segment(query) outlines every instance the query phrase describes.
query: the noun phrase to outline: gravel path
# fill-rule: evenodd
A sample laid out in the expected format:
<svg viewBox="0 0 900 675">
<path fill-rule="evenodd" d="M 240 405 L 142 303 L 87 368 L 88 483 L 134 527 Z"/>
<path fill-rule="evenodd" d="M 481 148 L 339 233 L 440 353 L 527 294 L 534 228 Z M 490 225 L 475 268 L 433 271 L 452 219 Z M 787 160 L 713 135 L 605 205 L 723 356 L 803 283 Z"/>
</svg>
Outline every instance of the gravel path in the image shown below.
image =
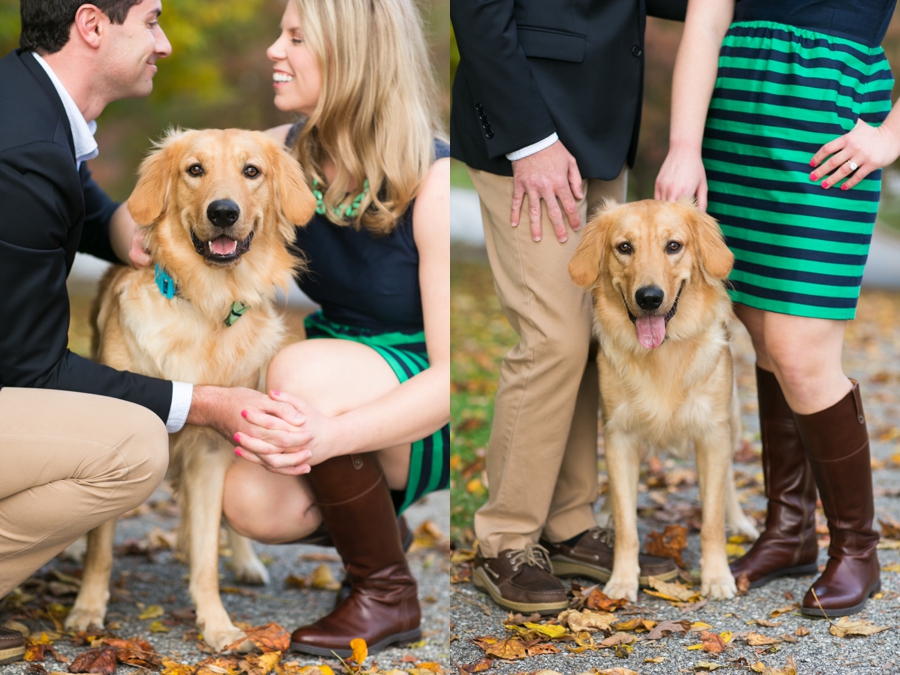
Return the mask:
<svg viewBox="0 0 900 675">
<path fill-rule="evenodd" d="M 112 576 L 112 593 L 107 616 L 108 627 L 119 637 L 146 639 L 161 655 L 181 663 L 195 663 L 210 656 L 196 639 L 196 631 L 191 621 L 175 622 L 172 618 L 189 613 L 192 606 L 187 589 L 187 566 L 177 561 L 171 551 L 163 549 L 148 555 L 116 555 Z M 303 589 L 286 585 L 287 576 L 307 577 L 320 565 L 325 565 L 340 580 L 342 567 L 334 549 L 299 545 L 270 546 L 254 544 L 254 548 L 266 564 L 271 580 L 268 586 L 254 587 L 237 585 L 228 567 L 228 557 L 220 556 L 220 582 L 224 604 L 233 621 L 259 626 L 275 621 L 289 631 L 330 611 L 334 596 L 332 591 Z M 448 627 L 449 584 L 448 580 L 449 560 L 445 540 L 436 546 L 411 552 L 409 557 L 412 570 L 418 581 L 423 614 L 424 641 L 413 649 L 386 649 L 365 664 L 368 668 L 375 662 L 383 670 L 408 667 L 417 661 L 436 662 L 447 668 L 449 664 Z M 160 488 L 137 514 L 119 521 L 115 544 L 120 547 L 143 540 L 153 531 L 172 532 L 177 525 L 177 510 L 167 490 Z M 445 536 L 449 529 L 449 491 L 442 491 L 428 496 L 406 512 L 410 525 L 413 529 L 430 520 Z M 139 620 L 139 613 L 154 604 L 164 609 L 163 624 L 172 624 L 168 633 L 151 633 L 150 626 L 155 619 Z M 79 574 L 79 565 L 55 559 L 37 574 L 38 578 L 51 579 L 55 570 L 72 575 Z M 25 606 L 28 610 L 53 601 L 71 606 L 73 595 L 52 596 L 48 591 L 43 600 L 36 599 Z M 53 646 L 61 654 L 72 658 L 87 648 L 74 646 L 66 639 L 59 639 Z M 0 668 L 4 675 L 23 675 L 30 671 L 24 662 Z M 322 659 L 286 654 L 283 660 L 311 664 L 323 663 Z M 53 629 L 50 622 L 25 619 L 24 623 L 34 631 Z M 0 601 L 0 622 L 21 617 L 17 612 L 5 611 Z M 54 664 L 51 657 L 44 665 L 47 671 L 66 670 L 66 664 Z M 339 673 L 337 660 L 325 660 Z M 126 673 L 133 669 L 120 665 L 117 672 Z"/>
<path fill-rule="evenodd" d="M 717 655 L 686 649 L 700 642 L 699 633 L 677 634 L 655 641 L 640 640 L 626 659 L 617 658 L 610 649 L 573 654 L 560 644 L 560 653 L 510 661 L 495 660 L 487 673 L 520 673 L 548 669 L 567 674 L 620 667 L 646 675 L 693 672 L 702 660 L 722 666 L 717 672 L 751 672 L 749 667 L 760 661 L 772 668 L 784 668 L 791 654 L 801 675 L 900 673 L 900 576 L 900 553 L 896 548 L 880 550 L 883 592 L 857 617 L 890 629 L 870 636 L 843 638 L 830 634 L 828 620 L 814 620 L 791 610 L 772 619 L 771 614 L 801 600 L 814 577 L 785 578 L 730 601 L 714 601 L 687 613 L 663 600 L 641 593 L 638 602 L 621 611 L 624 620 L 638 617 L 655 621 L 684 619 L 710 624 L 709 631 L 738 633 L 752 631 L 771 637 L 789 636 L 771 647 L 751 647 L 737 636 L 723 653 Z M 856 321 L 848 325 L 845 371 L 859 379 L 871 436 L 876 495 L 876 517 L 900 519 L 900 429 L 900 404 L 897 393 L 900 380 L 900 334 L 896 330 L 900 304 L 900 293 L 864 291 Z M 502 627 L 507 614 L 469 583 L 455 583 L 451 592 L 451 656 L 461 666 L 473 665 L 486 655 L 471 639 L 483 636 L 508 637 L 512 634 Z M 752 452 L 744 452 L 747 462 L 736 464 L 737 479 L 746 512 L 762 523 L 765 505 L 761 492 L 762 476 L 758 458 L 759 442 L 753 359 L 747 334 L 738 335 L 738 377 L 745 437 Z M 697 487 L 646 490 L 643 486 L 639 498 L 641 542 L 650 530 L 661 531 L 668 522 L 652 517 L 669 510 L 686 514 L 675 522 L 686 524 L 697 517 Z M 699 560 L 699 533 L 691 531 L 686 552 L 687 565 L 696 566 Z M 663 461 L 670 468 L 693 469 L 692 462 Z M 768 628 L 747 623 L 759 618 L 782 624 Z M 826 562 L 825 542 L 820 540 L 820 565 Z M 646 663 L 645 658 L 665 657 L 661 663 Z M 793 634 L 801 626 L 810 634 L 798 637 Z M 465 571 L 465 565 L 457 565 L 456 572 Z M 589 580 L 575 580 L 587 586 Z"/>
</svg>

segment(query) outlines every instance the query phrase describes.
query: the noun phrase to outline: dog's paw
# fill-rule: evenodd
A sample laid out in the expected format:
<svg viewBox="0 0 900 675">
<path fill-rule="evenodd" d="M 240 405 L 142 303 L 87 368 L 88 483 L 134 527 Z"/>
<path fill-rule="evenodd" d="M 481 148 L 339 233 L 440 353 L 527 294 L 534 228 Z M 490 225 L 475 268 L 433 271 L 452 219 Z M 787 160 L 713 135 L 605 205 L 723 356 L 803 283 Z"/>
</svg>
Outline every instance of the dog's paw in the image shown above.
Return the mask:
<svg viewBox="0 0 900 675">
<path fill-rule="evenodd" d="M 256 556 L 243 562 L 239 565 L 235 563 L 233 570 L 235 580 L 239 583 L 250 585 L 266 585 L 270 581 L 268 573 L 264 565 Z"/>
<path fill-rule="evenodd" d="M 633 579 L 616 579 L 613 575 L 603 589 L 603 593 L 610 599 L 620 599 L 624 598 L 633 602 L 637 600 L 638 588 L 638 579 L 636 575 Z"/>
<path fill-rule="evenodd" d="M 207 644 L 218 652 L 222 651 L 226 647 L 247 637 L 243 631 L 229 623 L 229 625 L 218 627 L 204 627 L 202 630 L 203 639 Z M 237 651 L 244 653 L 251 651 L 253 647 L 253 643 L 248 639 L 243 639 L 243 642 L 237 647 Z"/>
<path fill-rule="evenodd" d="M 748 518 L 744 517 L 732 523 L 727 523 L 726 530 L 729 535 L 740 535 L 751 541 L 755 541 L 759 538 L 760 534 L 758 530 Z"/>
<path fill-rule="evenodd" d="M 737 593 L 737 589 L 734 577 L 729 573 L 722 575 L 709 578 L 701 576 L 701 594 L 705 597 L 717 600 L 722 600 L 734 598 Z"/>
<path fill-rule="evenodd" d="M 104 625 L 105 611 L 106 607 L 79 607 L 77 603 L 69 613 L 64 624 L 66 629 L 77 632 L 80 631 L 86 631 L 90 626 L 101 630 Z"/>
</svg>

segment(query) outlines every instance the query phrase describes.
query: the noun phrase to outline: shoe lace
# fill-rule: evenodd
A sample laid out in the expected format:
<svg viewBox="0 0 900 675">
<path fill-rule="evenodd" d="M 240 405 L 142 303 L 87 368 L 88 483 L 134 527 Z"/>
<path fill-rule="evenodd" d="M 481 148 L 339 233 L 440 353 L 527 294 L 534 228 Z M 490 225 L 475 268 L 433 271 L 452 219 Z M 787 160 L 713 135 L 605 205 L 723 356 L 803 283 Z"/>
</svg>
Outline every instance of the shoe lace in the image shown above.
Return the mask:
<svg viewBox="0 0 900 675">
<path fill-rule="evenodd" d="M 534 566 L 542 568 L 549 572 L 552 568 L 549 553 L 544 547 L 535 543 L 527 545 L 524 549 L 513 551 L 509 551 L 506 555 L 512 565 L 512 570 L 517 573 L 522 565 Z"/>
<path fill-rule="evenodd" d="M 612 528 L 605 528 L 598 526 L 589 530 L 588 533 L 593 539 L 598 540 L 612 549 L 614 545 L 615 533 Z"/>
</svg>

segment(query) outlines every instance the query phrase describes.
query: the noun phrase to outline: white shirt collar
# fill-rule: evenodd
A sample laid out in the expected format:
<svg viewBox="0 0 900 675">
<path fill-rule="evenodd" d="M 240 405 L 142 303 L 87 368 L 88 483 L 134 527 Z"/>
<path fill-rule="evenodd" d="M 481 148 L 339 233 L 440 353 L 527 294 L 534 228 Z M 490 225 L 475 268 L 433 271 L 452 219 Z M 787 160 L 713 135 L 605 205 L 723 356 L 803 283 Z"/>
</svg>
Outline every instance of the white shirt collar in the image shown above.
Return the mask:
<svg viewBox="0 0 900 675">
<path fill-rule="evenodd" d="M 97 143 L 94 137 L 97 127 L 96 121 L 87 122 L 69 93 L 52 69 L 38 53 L 32 52 L 35 59 L 46 72 L 57 92 L 65 108 L 71 129 L 74 145 L 76 160 L 76 164 L 79 169 L 82 162 L 98 157 L 99 152 Z"/>
</svg>

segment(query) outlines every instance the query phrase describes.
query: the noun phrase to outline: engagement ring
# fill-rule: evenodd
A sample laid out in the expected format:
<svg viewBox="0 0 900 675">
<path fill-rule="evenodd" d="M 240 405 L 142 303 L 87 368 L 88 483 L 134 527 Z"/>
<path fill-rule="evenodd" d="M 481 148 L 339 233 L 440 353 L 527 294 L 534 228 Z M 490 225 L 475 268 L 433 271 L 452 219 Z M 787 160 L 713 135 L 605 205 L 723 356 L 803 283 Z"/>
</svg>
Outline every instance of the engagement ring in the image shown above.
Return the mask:
<svg viewBox="0 0 900 675">
<path fill-rule="evenodd" d="M 849 160 L 846 162 L 851 171 L 855 171 L 859 168 L 857 164 L 851 160 Z"/>
</svg>

